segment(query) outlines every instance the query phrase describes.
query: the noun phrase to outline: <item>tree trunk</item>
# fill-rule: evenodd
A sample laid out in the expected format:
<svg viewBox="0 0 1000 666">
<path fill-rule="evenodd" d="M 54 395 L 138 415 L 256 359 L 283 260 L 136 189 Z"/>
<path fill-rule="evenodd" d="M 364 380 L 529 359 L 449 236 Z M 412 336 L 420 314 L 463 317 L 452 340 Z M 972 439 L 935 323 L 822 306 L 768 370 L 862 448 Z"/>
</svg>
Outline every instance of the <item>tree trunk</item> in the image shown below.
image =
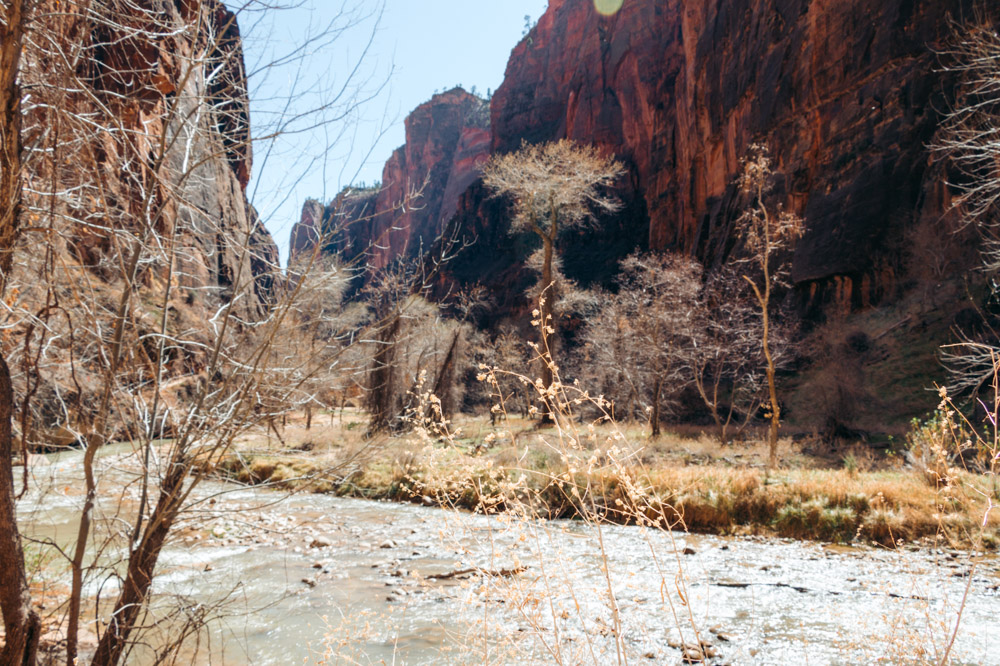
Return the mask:
<svg viewBox="0 0 1000 666">
<path fill-rule="evenodd" d="M 376 352 L 373 359 L 367 400 L 370 416 L 368 435 L 372 436 L 388 429 L 393 416 L 392 411 L 393 394 L 395 388 L 393 375 L 397 337 L 401 329 L 402 322 L 400 314 L 396 313 L 391 321 L 387 323 L 379 333 Z"/>
<path fill-rule="evenodd" d="M 551 341 L 549 333 L 549 327 L 555 328 L 553 300 L 554 302 L 553 274 L 554 248 L 551 239 L 545 239 L 544 246 L 544 256 L 541 286 L 540 310 L 541 332 L 541 350 L 543 354 L 541 372 L 541 379 L 545 388 L 550 387 L 553 381 L 551 346 Z"/>
<path fill-rule="evenodd" d="M 33 665 L 36 661 L 38 641 L 41 631 L 40 619 L 33 610 L 25 569 L 22 543 L 16 521 L 16 509 L 12 462 L 13 449 L 12 420 L 14 409 L 14 398 L 9 368 L 0 349 L 0 573 L 0 607 L 5 629 L 5 643 L 0 652 L 0 664 L 15 666 Z M 26 21 L 24 0 L 6 0 L 4 4 L 0 26 L 0 299 L 4 296 L 12 267 L 15 244 L 20 230 L 21 196 L 21 92 L 17 80 Z M 25 461 L 25 476 L 29 472 Z"/>
<path fill-rule="evenodd" d="M 455 359 L 462 332 L 460 328 L 455 333 L 438 373 L 432 392 L 439 400 L 442 418 L 448 418 L 454 413 L 455 409 L 451 395 L 453 391 Z M 433 419 L 432 409 L 429 405 L 426 416 Z"/>
<path fill-rule="evenodd" d="M 306 430 L 310 430 L 311 428 L 313 413 L 313 407 L 311 402 L 307 403 L 305 408 L 306 416 Z"/>
<path fill-rule="evenodd" d="M 728 421 L 724 423 L 721 418 L 718 407 L 718 378 L 715 381 L 712 399 L 709 397 L 705 387 L 704 376 L 705 368 L 701 368 L 695 371 L 695 385 L 703 402 L 710 410 L 713 420 L 716 425 L 718 438 L 722 447 L 728 446 L 728 438 L 727 429 Z M 732 412 L 732 405 L 730 409 L 730 415 Z"/>
<path fill-rule="evenodd" d="M 285 440 L 283 438 L 276 424 L 273 415 L 267 417 L 268 431 L 268 438 L 270 438 L 270 432 L 274 432 L 275 435 L 278 439 L 282 446 L 286 446 Z"/>
<path fill-rule="evenodd" d="M 555 329 L 554 300 L 555 299 L 553 274 L 554 248 L 554 240 L 547 236 L 543 238 L 543 250 L 544 254 L 539 308 L 540 316 L 540 338 L 541 342 L 540 377 L 544 388 L 547 392 L 552 386 L 554 379 L 552 348 L 553 342 L 549 333 L 549 328 Z M 543 402 L 543 412 L 541 420 L 543 424 L 554 423 L 556 407 L 553 401 L 546 398 Z"/>
<path fill-rule="evenodd" d="M 84 573 L 84 562 L 90 530 L 92 513 L 96 500 L 97 487 L 94 472 L 94 461 L 97 451 L 102 443 L 98 435 L 92 434 L 88 437 L 83 462 L 86 490 L 84 505 L 81 512 L 76 544 L 71 562 L 72 573 L 69 610 L 67 624 L 67 646 L 66 658 L 68 666 L 74 666 L 77 662 L 78 635 L 82 601 L 82 592 Z"/>
<path fill-rule="evenodd" d="M 189 472 L 189 465 L 181 459 L 171 466 L 172 470 L 164 480 L 161 489 L 160 497 L 147 525 L 146 532 L 139 544 L 129 557 L 127 573 L 109 625 L 101 638 L 92 663 L 93 666 L 114 666 L 119 663 L 128 644 L 129 637 L 144 607 L 153 579 L 158 558 L 170 530 L 178 514 L 184 480 Z"/>
<path fill-rule="evenodd" d="M 0 23 L 0 296 L 4 296 L 10 273 L 15 245 L 20 230 L 21 186 L 21 91 L 17 80 L 26 21 L 24 10 L 24 0 L 6 0 Z"/>
<path fill-rule="evenodd" d="M 0 569 L 3 573 L 0 582 L 0 602 L 5 630 L 5 644 L 0 652 L 0 664 L 15 666 L 35 664 L 40 628 L 40 619 L 32 609 L 30 594 L 25 571 L 23 551 L 19 532 L 16 522 L 12 460 L 12 433 L 13 393 L 8 365 L 0 353 Z M 29 473 L 26 466 L 24 473 Z"/>
<path fill-rule="evenodd" d="M 763 312 L 763 348 L 767 365 L 766 374 L 768 383 L 770 410 L 769 437 L 768 435 L 769 453 L 768 469 L 774 469 L 777 464 L 778 434 L 780 426 L 781 411 L 776 389 L 776 371 L 769 345 L 769 320 L 767 306 L 765 302 Z"/>
<path fill-rule="evenodd" d="M 651 437 L 655 438 L 660 436 L 661 432 L 660 427 L 660 419 L 661 413 L 660 404 L 661 380 L 658 376 L 654 381 L 652 400 L 653 400 L 651 418 L 650 416 L 651 433 Z"/>
<path fill-rule="evenodd" d="M 731 404 L 730 407 L 729 416 L 724 422 L 719 413 L 717 405 L 713 405 L 711 409 L 713 418 L 716 424 L 720 444 L 723 448 L 728 446 L 730 442 L 728 428 L 731 421 L 732 411 L 733 408 Z"/>
</svg>

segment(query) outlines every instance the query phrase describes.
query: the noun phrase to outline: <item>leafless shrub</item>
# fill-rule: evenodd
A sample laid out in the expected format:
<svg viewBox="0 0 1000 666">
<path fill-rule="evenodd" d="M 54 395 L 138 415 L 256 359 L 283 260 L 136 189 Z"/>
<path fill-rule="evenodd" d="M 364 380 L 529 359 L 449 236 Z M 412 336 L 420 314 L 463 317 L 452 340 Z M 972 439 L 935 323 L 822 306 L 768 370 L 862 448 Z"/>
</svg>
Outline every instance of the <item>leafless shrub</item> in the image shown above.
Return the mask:
<svg viewBox="0 0 1000 666">
<path fill-rule="evenodd" d="M 764 369 L 765 365 L 759 340 L 760 312 L 752 307 L 747 284 L 731 267 L 723 267 L 708 278 L 701 295 L 696 326 L 698 331 L 697 343 L 692 352 L 692 366 L 694 383 L 702 400 L 711 413 L 720 443 L 725 447 L 734 436 L 741 436 L 756 414 L 760 405 L 765 384 Z M 785 345 L 778 341 L 773 347 L 784 357 Z"/>
<path fill-rule="evenodd" d="M 701 280 L 701 266 L 692 259 L 668 254 L 634 254 L 623 261 L 618 294 L 603 296 L 603 306 L 588 327 L 589 361 L 599 368 L 603 378 L 601 387 L 622 400 L 624 409 L 617 414 L 618 418 L 631 417 L 638 406 L 649 421 L 652 436 L 659 436 L 664 402 L 678 395 L 692 381 L 692 362 L 698 345 Z"/>
</svg>

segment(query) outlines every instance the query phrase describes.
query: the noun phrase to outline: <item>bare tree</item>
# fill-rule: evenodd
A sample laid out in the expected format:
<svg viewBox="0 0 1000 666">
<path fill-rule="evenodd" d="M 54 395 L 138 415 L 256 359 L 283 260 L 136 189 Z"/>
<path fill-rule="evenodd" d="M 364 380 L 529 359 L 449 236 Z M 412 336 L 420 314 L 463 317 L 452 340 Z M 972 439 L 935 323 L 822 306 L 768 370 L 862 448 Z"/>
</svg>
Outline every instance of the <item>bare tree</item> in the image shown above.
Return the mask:
<svg viewBox="0 0 1000 666">
<path fill-rule="evenodd" d="M 959 82 L 951 110 L 944 120 L 932 149 L 946 156 L 960 176 L 948 184 L 960 193 L 955 204 L 961 209 L 965 224 L 972 225 L 983 235 L 986 268 L 993 273 L 1000 268 L 1000 225 L 997 213 L 1000 209 L 1000 111 L 1000 38 L 995 25 L 983 17 L 979 22 L 954 27 L 952 44 L 943 55 L 945 69 L 957 75 Z"/>
<path fill-rule="evenodd" d="M 540 332 L 539 356 L 541 381 L 546 390 L 553 384 L 551 337 L 555 334 L 558 321 L 555 305 L 558 299 L 558 285 L 555 279 L 554 259 L 561 233 L 592 220 L 594 212 L 614 212 L 620 208 L 617 198 L 606 192 L 624 172 L 621 165 L 595 147 L 577 145 L 567 139 L 551 143 L 523 146 L 520 150 L 504 155 L 494 156 L 484 169 L 484 183 L 499 196 L 511 197 L 514 207 L 511 232 L 529 231 L 541 238 L 543 255 L 539 304 L 536 318 Z"/>
<path fill-rule="evenodd" d="M 702 266 L 692 259 L 677 254 L 633 254 L 623 261 L 618 293 L 607 297 L 605 306 L 589 327 L 588 336 L 594 361 L 618 376 L 627 404 L 635 404 L 634 396 L 648 406 L 645 412 L 653 437 L 660 436 L 664 401 L 679 394 L 691 381 L 693 352 L 697 347 Z"/>
<path fill-rule="evenodd" d="M 776 383 L 776 366 L 772 345 L 771 333 L 772 325 L 770 312 L 773 294 L 780 281 L 787 257 L 787 251 L 803 232 L 803 223 L 800 218 L 779 208 L 775 210 L 769 209 L 765 199 L 772 186 L 773 171 L 767 148 L 759 143 L 750 147 L 748 156 L 743 161 L 743 170 L 738 180 L 739 188 L 752 200 L 740 220 L 740 229 L 748 259 L 759 271 L 757 279 L 745 274 L 744 279 L 751 285 L 761 313 L 760 341 L 765 359 L 768 391 L 768 417 L 769 468 L 776 467 L 777 461 L 778 433 L 781 421 L 781 410 Z"/>
<path fill-rule="evenodd" d="M 464 322 L 445 316 L 443 304 L 431 302 L 422 295 L 429 285 L 428 276 L 415 274 L 410 266 L 402 265 L 378 272 L 374 281 L 365 288 L 366 298 L 371 314 L 371 320 L 363 335 L 368 341 L 370 362 L 365 396 L 369 414 L 369 436 L 406 427 L 415 419 L 422 420 L 428 418 L 439 421 L 452 414 L 458 401 L 456 376 L 466 351 L 463 342 L 468 327 Z M 423 407 L 435 411 L 433 415 L 414 413 L 423 399 L 430 402 Z"/>
<path fill-rule="evenodd" d="M 952 42 L 942 55 L 944 68 L 958 77 L 956 96 L 932 147 L 936 153 L 946 158 L 959 175 L 948 184 L 959 193 L 955 203 L 962 224 L 975 230 L 981 237 L 981 251 L 985 273 L 993 279 L 1000 270 L 1000 41 L 995 22 L 984 14 L 971 23 L 953 26 Z M 959 342 L 942 347 L 941 358 L 951 375 L 949 389 L 953 395 L 977 395 L 980 390 L 988 390 L 993 384 L 996 371 L 995 358 L 1000 348 L 1000 335 L 988 316 L 981 312 L 982 325 L 978 331 L 958 330 Z"/>
<path fill-rule="evenodd" d="M 725 266 L 707 279 L 700 300 L 697 343 L 692 356 L 693 379 L 699 395 L 711 414 L 722 446 L 728 445 L 734 435 L 739 436 L 751 422 L 761 402 L 761 390 L 765 384 L 763 372 L 764 364 L 759 336 L 761 325 L 759 312 L 754 310 L 747 292 L 748 285 L 729 267 Z M 771 348 L 782 350 L 780 344 Z"/>
<path fill-rule="evenodd" d="M 412 265 L 401 263 L 378 272 L 365 288 L 365 299 L 371 311 L 372 318 L 371 333 L 368 337 L 371 341 L 371 363 L 367 378 L 365 401 L 370 416 L 368 434 L 372 436 L 389 429 L 402 413 L 402 401 L 405 390 L 399 374 L 403 345 L 405 341 L 407 319 L 421 314 L 427 304 L 414 290 L 415 282 Z"/>
<path fill-rule="evenodd" d="M 578 362 L 578 374 L 587 385 L 608 398 L 610 415 L 618 422 L 649 415 L 643 408 L 643 382 L 640 372 L 644 351 L 633 344 L 633 323 L 629 315 L 626 303 L 611 294 L 598 292 L 597 296 L 603 305 L 587 323 L 584 346 L 580 351 Z"/>
</svg>

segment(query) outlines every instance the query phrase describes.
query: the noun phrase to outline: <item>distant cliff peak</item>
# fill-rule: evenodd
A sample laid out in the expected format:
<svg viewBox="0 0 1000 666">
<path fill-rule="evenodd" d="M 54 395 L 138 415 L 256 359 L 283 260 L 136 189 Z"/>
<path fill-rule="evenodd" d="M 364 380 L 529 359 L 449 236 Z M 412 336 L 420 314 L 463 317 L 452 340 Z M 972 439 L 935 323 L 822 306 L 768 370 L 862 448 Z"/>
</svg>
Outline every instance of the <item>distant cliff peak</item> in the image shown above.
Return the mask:
<svg viewBox="0 0 1000 666">
<path fill-rule="evenodd" d="M 490 155 L 489 101 L 457 87 L 435 95 L 408 115 L 404 122 L 406 139 L 404 145 L 396 149 L 384 167 L 381 184 L 376 190 L 348 187 L 319 214 L 316 201 L 306 201 L 301 219 L 292 230 L 290 243 L 292 256 L 311 248 L 319 238 L 351 260 L 363 252 L 368 253 L 367 261 L 377 266 L 385 265 L 398 256 L 411 254 L 430 245 L 457 210 L 459 197 L 479 176 L 480 169 Z"/>
</svg>

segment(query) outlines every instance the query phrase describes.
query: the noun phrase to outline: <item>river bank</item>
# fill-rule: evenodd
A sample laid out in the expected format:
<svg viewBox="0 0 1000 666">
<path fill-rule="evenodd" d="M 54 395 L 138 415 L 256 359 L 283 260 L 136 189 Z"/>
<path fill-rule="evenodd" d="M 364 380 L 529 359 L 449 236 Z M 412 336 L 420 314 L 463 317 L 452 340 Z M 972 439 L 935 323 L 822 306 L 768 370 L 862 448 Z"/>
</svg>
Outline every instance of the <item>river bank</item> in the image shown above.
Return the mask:
<svg viewBox="0 0 1000 666">
<path fill-rule="evenodd" d="M 1000 499 L 996 477 L 958 469 L 949 470 L 947 483 L 905 463 L 901 456 L 878 455 L 856 449 L 838 458 L 812 451 L 807 442 L 782 441 L 780 466 L 771 472 L 765 469 L 766 450 L 761 443 L 741 443 L 723 447 L 705 435 L 668 435 L 652 441 L 637 428 L 630 431 L 595 431 L 592 438 L 575 439 L 552 428 L 539 429 L 529 422 L 507 424 L 500 438 L 486 425 L 469 420 L 456 427 L 459 436 L 427 437 L 426 433 L 367 441 L 362 437 L 363 415 L 355 412 L 308 430 L 294 421 L 285 430 L 284 441 L 248 438 L 216 472 L 239 483 L 361 498 L 411 502 L 491 513 L 514 509 L 547 519 L 574 518 L 624 524 L 652 524 L 687 531 L 723 535 L 761 535 L 844 543 L 869 543 L 893 547 L 946 547 L 990 551 L 1000 545 L 1000 511 L 989 511 L 990 501 Z"/>
</svg>

